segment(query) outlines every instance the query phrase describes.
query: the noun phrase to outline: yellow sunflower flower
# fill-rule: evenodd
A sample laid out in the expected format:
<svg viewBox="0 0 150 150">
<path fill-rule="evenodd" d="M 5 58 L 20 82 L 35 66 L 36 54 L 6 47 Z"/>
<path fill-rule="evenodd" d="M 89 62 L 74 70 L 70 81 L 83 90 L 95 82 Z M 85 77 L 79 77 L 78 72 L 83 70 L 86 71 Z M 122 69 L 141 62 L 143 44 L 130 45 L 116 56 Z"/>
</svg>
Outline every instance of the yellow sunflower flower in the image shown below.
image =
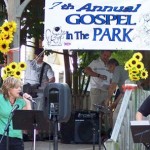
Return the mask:
<svg viewBox="0 0 150 150">
<path fill-rule="evenodd" d="M 13 74 L 13 76 L 19 79 L 21 78 L 21 71 L 20 70 L 16 70 Z"/>
<path fill-rule="evenodd" d="M 2 68 L 1 73 L 2 76 L 7 74 L 6 68 Z"/>
<path fill-rule="evenodd" d="M 138 70 L 143 70 L 144 68 L 144 64 L 141 62 L 137 62 L 136 67 Z"/>
<path fill-rule="evenodd" d="M 135 53 L 134 53 L 132 57 L 133 58 L 139 60 L 137 61 L 141 61 L 143 58 L 142 54 L 139 52 Z"/>
<path fill-rule="evenodd" d="M 0 28 L 0 52 L 4 53 L 4 54 L 8 52 L 10 48 L 9 47 L 12 42 L 14 37 L 13 36 L 14 32 L 16 32 L 17 25 L 16 22 L 12 21 L 11 22 L 7 21 L 6 20 Z"/>
<path fill-rule="evenodd" d="M 128 60 L 125 64 L 125 65 L 124 69 L 127 70 L 131 69 L 131 65 Z"/>
<path fill-rule="evenodd" d="M 11 69 L 11 71 L 16 71 L 18 67 L 18 66 L 16 62 L 13 62 L 9 64 L 9 66 Z"/>
<path fill-rule="evenodd" d="M 3 36 L 4 35 L 0 34 L 0 40 L 3 40 Z"/>
<path fill-rule="evenodd" d="M 1 31 L 4 32 L 10 32 L 11 31 L 9 26 L 9 22 L 4 22 L 2 26 L 1 27 Z"/>
<path fill-rule="evenodd" d="M 146 79 L 148 76 L 148 72 L 144 67 L 144 65 L 141 61 L 143 58 L 142 54 L 138 52 L 139 53 L 135 53 L 130 60 L 129 59 L 125 65 L 125 70 L 128 70 L 128 73 L 130 80 L 135 81 L 137 81 L 141 79 Z"/>
<path fill-rule="evenodd" d="M 137 59 L 133 58 L 132 57 L 129 61 L 130 66 L 132 67 L 136 66 L 137 62 L 138 62 Z"/>
<path fill-rule="evenodd" d="M 146 79 L 148 76 L 148 71 L 144 69 L 145 70 L 142 70 L 140 75 L 142 79 Z"/>
<path fill-rule="evenodd" d="M 25 70 L 27 66 L 25 62 L 19 62 L 18 65 L 18 70 L 22 70 L 21 71 Z"/>
<path fill-rule="evenodd" d="M 11 72 L 11 68 L 8 66 L 7 65 L 4 69 L 4 74 L 8 74 L 7 73 Z"/>
<path fill-rule="evenodd" d="M 135 68 L 134 69 L 130 69 L 129 72 L 131 74 L 139 74 L 141 72 Z"/>
<path fill-rule="evenodd" d="M 9 42 L 8 44 L 7 40 L 0 40 L 0 51 L 3 53 L 7 53 L 8 52 L 10 47 L 9 46 Z"/>
<path fill-rule="evenodd" d="M 6 41 L 10 44 L 11 42 L 12 44 L 13 38 L 14 37 L 11 32 L 3 32 L 5 33 L 1 33 L 1 35 L 0 39 L 3 40 L 8 40 Z"/>
<path fill-rule="evenodd" d="M 12 32 L 16 32 L 17 26 L 16 22 L 14 21 L 12 21 L 8 23 L 8 25 L 10 29 Z"/>
<path fill-rule="evenodd" d="M 132 81 L 136 81 L 140 80 L 140 77 L 135 75 L 129 75 L 130 80 Z"/>
</svg>

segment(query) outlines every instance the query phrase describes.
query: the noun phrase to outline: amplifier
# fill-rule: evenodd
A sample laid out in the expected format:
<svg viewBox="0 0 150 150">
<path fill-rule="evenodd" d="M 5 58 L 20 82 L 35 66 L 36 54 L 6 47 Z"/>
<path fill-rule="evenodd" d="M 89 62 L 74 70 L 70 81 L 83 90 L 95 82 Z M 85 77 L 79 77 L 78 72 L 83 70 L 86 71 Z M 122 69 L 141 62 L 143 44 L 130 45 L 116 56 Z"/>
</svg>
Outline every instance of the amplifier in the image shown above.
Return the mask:
<svg viewBox="0 0 150 150">
<path fill-rule="evenodd" d="M 94 111 L 76 111 L 75 113 L 75 117 L 76 121 L 78 119 L 95 119 L 99 118 L 99 116 L 98 112 Z"/>
<path fill-rule="evenodd" d="M 99 140 L 98 136 L 99 124 L 99 113 L 95 111 L 76 111 L 75 114 L 75 130 L 74 134 L 75 138 L 74 136 L 75 143 L 80 143 L 85 144 L 94 143 L 92 142 L 98 143 L 98 138 Z"/>
</svg>

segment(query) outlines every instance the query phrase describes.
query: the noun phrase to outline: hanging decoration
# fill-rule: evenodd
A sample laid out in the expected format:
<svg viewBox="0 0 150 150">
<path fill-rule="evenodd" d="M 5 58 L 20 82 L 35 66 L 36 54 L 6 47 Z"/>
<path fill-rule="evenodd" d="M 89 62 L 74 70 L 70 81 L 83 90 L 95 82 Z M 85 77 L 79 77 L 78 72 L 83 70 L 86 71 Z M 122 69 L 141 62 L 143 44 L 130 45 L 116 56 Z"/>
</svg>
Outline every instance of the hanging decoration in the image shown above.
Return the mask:
<svg viewBox="0 0 150 150">
<path fill-rule="evenodd" d="M 11 22 L 7 21 L 6 20 L 0 28 L 0 52 L 4 54 L 8 53 L 10 49 L 10 44 L 13 42 L 14 34 L 16 31 L 17 26 L 16 22 L 12 21 Z"/>
<path fill-rule="evenodd" d="M 131 81 L 139 81 L 139 80 L 148 78 L 148 72 L 144 66 L 143 61 L 142 63 L 143 55 L 139 52 L 135 53 L 134 53 L 131 59 L 129 59 L 125 64 L 125 68 L 124 66 L 125 70 L 129 71 L 128 72 L 129 78 Z"/>
<path fill-rule="evenodd" d="M 19 79 L 21 79 L 22 74 L 22 70 L 23 72 L 26 68 L 27 67 L 26 63 L 22 62 L 16 63 L 17 62 L 13 62 L 3 68 L 2 71 L 2 78 L 4 81 L 7 77 L 11 76 L 15 77 Z"/>
<path fill-rule="evenodd" d="M 11 52 L 10 46 L 13 41 L 14 37 L 14 33 L 16 32 L 17 26 L 17 25 L 15 21 L 5 21 L 1 27 L 0 28 L 0 53 L 2 53 L 6 58 L 7 60 L 8 55 L 9 55 L 14 52 L 12 50 Z M 11 60 L 11 61 L 8 65 L 3 68 L 1 72 L 2 72 L 1 75 L 3 80 L 4 80 L 8 77 L 11 76 L 15 77 L 19 79 L 21 79 L 22 75 L 22 70 L 23 72 L 26 68 L 27 67 L 25 62 L 19 62 L 17 63 L 12 61 L 14 60 Z M 6 64 L 9 62 L 5 62 Z"/>
</svg>

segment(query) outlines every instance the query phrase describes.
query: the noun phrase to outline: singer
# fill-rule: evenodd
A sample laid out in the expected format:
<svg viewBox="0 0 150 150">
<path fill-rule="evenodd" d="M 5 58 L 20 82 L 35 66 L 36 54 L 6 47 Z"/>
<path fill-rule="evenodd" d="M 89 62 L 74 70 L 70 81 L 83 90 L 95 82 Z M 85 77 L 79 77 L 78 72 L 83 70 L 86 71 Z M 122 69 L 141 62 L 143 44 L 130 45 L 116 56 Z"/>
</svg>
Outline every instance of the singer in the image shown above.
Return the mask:
<svg viewBox="0 0 150 150">
<path fill-rule="evenodd" d="M 3 82 L 2 86 L 0 90 L 0 150 L 8 150 L 9 147 L 9 150 L 24 150 L 24 144 L 22 138 L 22 131 L 20 130 L 15 130 L 13 129 L 12 120 L 10 122 L 9 127 L 8 125 L 8 121 L 11 116 L 16 109 L 31 110 L 31 103 L 28 99 L 32 97 L 26 93 L 25 92 L 21 98 L 19 94 L 21 91 L 23 83 L 19 79 L 12 77 L 7 77 Z M 10 132 L 5 132 L 7 126 L 8 126 L 9 130 L 8 131 Z M 5 133 L 5 136 L 4 134 Z"/>
</svg>

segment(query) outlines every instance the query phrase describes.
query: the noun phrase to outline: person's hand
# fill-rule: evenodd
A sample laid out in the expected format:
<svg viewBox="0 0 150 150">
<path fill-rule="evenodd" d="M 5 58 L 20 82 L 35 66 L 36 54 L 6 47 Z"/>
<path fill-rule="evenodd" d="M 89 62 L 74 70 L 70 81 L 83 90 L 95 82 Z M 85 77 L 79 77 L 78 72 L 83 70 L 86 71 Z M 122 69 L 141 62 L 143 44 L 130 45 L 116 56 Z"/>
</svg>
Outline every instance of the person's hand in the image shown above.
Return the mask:
<svg viewBox="0 0 150 150">
<path fill-rule="evenodd" d="M 115 109 L 117 107 L 117 103 L 115 102 L 113 102 L 110 107 L 111 110 Z"/>
<path fill-rule="evenodd" d="M 23 98 L 27 103 L 30 102 L 28 99 L 32 99 L 32 96 L 27 93 L 23 93 L 23 97 L 22 95 Z"/>
<path fill-rule="evenodd" d="M 98 78 L 99 78 L 103 80 L 107 80 L 107 76 L 105 75 L 100 75 L 100 73 Z"/>
<path fill-rule="evenodd" d="M 31 106 L 31 102 L 27 99 L 32 99 L 32 96 L 26 93 L 23 94 L 23 99 L 25 100 L 26 104 L 26 106 L 22 109 L 27 110 L 31 110 L 32 109 Z"/>
</svg>

